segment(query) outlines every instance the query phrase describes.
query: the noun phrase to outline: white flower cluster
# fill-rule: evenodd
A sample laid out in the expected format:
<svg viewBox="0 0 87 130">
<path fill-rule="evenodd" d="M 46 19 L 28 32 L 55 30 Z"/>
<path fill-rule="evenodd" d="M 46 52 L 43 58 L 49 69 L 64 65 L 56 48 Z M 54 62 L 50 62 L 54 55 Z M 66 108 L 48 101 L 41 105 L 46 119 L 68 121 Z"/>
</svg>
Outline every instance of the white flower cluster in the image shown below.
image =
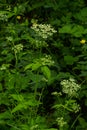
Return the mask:
<svg viewBox="0 0 87 130">
<path fill-rule="evenodd" d="M 72 104 L 72 108 L 75 113 L 79 112 L 80 108 L 81 109 L 79 104 L 77 104 L 76 102 Z"/>
<path fill-rule="evenodd" d="M 5 38 L 9 41 L 13 41 L 13 37 L 10 36 Z"/>
<path fill-rule="evenodd" d="M 42 39 L 46 39 L 51 36 L 55 33 L 58 32 L 49 24 L 41 24 L 33 23 L 32 27 L 30 28 L 33 29 L 36 33 L 36 37 L 39 37 L 37 36 L 44 38 Z"/>
<path fill-rule="evenodd" d="M 45 55 L 45 57 L 40 58 L 39 61 L 42 65 L 42 66 L 45 65 L 51 66 L 54 65 L 54 61 L 53 61 L 51 56 L 49 55 Z"/>
<path fill-rule="evenodd" d="M 19 53 L 22 49 L 23 51 L 23 45 L 21 44 L 17 44 L 19 45 L 13 45 L 15 46 L 11 49 L 14 50 L 15 53 Z"/>
<path fill-rule="evenodd" d="M 63 117 L 58 117 L 57 120 L 56 120 L 59 126 L 62 127 L 68 123 L 66 122 L 65 122 Z"/>
<path fill-rule="evenodd" d="M 34 47 L 38 48 L 43 47 L 47 47 L 49 45 L 44 41 L 43 41 L 35 39 L 34 43 Z"/>
<path fill-rule="evenodd" d="M 75 84 L 75 80 L 72 78 L 68 79 L 70 80 L 64 80 L 60 82 L 62 83 L 60 83 L 62 86 L 62 91 L 66 94 L 71 97 L 77 97 L 78 93 L 77 95 L 77 92 L 80 88 L 80 84 L 79 86 L 76 82 Z"/>
<path fill-rule="evenodd" d="M 8 21 L 7 15 L 5 14 L 0 14 L 0 20 L 3 21 Z"/>
</svg>

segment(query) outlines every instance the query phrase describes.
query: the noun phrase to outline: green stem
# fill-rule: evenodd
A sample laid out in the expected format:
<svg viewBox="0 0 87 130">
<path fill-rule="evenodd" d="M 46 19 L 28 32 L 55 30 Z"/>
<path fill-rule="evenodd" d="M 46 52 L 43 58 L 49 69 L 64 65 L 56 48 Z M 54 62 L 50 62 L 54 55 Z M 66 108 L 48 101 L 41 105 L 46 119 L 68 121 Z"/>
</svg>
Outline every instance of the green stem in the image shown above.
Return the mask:
<svg viewBox="0 0 87 130">
<path fill-rule="evenodd" d="M 15 66 L 17 66 L 18 60 L 16 52 L 14 52 L 15 56 L 15 62 L 16 60 Z"/>
<path fill-rule="evenodd" d="M 59 130 L 64 130 L 63 127 L 60 127 Z"/>
<path fill-rule="evenodd" d="M 17 66 L 18 61 L 17 54 L 14 49 L 15 62 L 15 66 Z M 15 45 L 14 42 L 12 42 L 14 48 Z"/>
<path fill-rule="evenodd" d="M 76 122 L 81 115 L 80 113 L 76 118 L 71 126 L 71 130 L 73 128 Z"/>
</svg>

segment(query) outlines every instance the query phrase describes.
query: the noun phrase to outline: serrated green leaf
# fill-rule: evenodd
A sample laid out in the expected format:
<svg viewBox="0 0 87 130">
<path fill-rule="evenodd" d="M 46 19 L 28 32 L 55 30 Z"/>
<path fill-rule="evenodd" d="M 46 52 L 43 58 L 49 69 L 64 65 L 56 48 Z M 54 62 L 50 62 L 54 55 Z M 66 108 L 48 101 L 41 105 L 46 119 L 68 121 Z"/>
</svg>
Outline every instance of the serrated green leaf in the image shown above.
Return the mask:
<svg viewBox="0 0 87 130">
<path fill-rule="evenodd" d="M 65 25 L 61 28 L 59 29 L 59 33 L 71 33 L 72 31 L 72 25 L 70 23 L 69 25 Z"/>
<path fill-rule="evenodd" d="M 24 70 L 26 71 L 27 70 L 31 68 L 32 66 L 32 64 L 27 64 L 29 65 L 25 66 Z"/>
<path fill-rule="evenodd" d="M 38 61 L 37 63 L 33 64 L 32 65 L 32 69 L 33 71 L 38 69 L 41 65 Z"/>
<path fill-rule="evenodd" d="M 81 37 L 84 31 L 84 30 L 83 26 L 78 25 L 74 25 L 74 27 L 72 29 L 71 34 L 76 37 Z"/>
<path fill-rule="evenodd" d="M 81 16 L 86 17 L 87 15 L 87 7 L 86 7 L 82 9 L 81 8 L 80 14 Z"/>
<path fill-rule="evenodd" d="M 50 79 L 51 77 L 51 73 L 50 69 L 46 66 L 42 66 L 41 69 L 42 72 L 47 79 Z"/>
<path fill-rule="evenodd" d="M 20 103 L 15 107 L 14 108 L 12 111 L 12 113 L 15 113 L 16 111 L 20 111 L 24 109 L 27 109 L 30 105 L 30 107 L 34 107 L 42 103 L 40 103 L 40 102 L 32 99 L 28 101 L 22 101 L 24 102 Z"/>
<path fill-rule="evenodd" d="M 23 70 L 32 69 L 32 71 L 36 70 L 42 65 L 38 62 L 36 63 L 32 63 L 24 67 L 26 68 Z"/>
<path fill-rule="evenodd" d="M 75 61 L 78 61 L 78 58 L 68 55 L 66 56 L 64 56 L 64 60 L 66 63 L 66 64 L 70 65 L 74 64 Z"/>
<path fill-rule="evenodd" d="M 60 33 L 66 33 L 71 34 L 76 37 L 81 37 L 84 32 L 84 30 L 83 26 L 78 25 L 74 25 L 68 24 L 70 25 L 65 25 L 61 28 L 59 30 Z"/>
<path fill-rule="evenodd" d="M 19 111 L 25 108 L 27 108 L 27 106 L 25 106 L 25 105 L 20 103 L 20 104 L 17 105 L 12 111 L 12 113 L 16 113 L 14 112 Z"/>
<path fill-rule="evenodd" d="M 24 101 L 24 97 L 20 94 L 20 95 L 15 94 L 11 94 L 11 97 L 15 100 L 22 102 Z"/>
</svg>

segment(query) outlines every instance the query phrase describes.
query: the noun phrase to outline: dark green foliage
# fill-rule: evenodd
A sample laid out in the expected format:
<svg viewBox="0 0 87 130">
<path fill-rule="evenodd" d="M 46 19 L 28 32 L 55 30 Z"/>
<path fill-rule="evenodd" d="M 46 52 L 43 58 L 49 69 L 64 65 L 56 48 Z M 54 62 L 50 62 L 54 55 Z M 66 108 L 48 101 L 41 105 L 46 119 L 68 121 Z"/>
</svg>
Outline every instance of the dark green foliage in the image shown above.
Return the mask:
<svg viewBox="0 0 87 130">
<path fill-rule="evenodd" d="M 87 105 L 87 60 L 87 9 L 87 2 L 84 0 L 73 1 L 67 0 L 25 0 L 9 0 L 0 0 L 0 35 L 1 33 L 0 42 L 0 130 L 87 130 L 87 111 L 86 113 Z"/>
</svg>

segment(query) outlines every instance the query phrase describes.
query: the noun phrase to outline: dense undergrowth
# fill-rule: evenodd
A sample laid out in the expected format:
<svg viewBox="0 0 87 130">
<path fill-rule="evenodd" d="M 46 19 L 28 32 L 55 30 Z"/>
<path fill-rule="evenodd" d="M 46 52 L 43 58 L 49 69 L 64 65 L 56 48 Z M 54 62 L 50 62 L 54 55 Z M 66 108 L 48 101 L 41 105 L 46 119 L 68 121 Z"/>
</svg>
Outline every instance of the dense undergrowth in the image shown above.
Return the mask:
<svg viewBox="0 0 87 130">
<path fill-rule="evenodd" d="M 72 0 L 74 1 L 66 0 L 24 0 L 0 0 L 0 57 L 0 130 L 87 130 L 87 80 L 87 23 L 87 4 L 86 0 Z"/>
</svg>

